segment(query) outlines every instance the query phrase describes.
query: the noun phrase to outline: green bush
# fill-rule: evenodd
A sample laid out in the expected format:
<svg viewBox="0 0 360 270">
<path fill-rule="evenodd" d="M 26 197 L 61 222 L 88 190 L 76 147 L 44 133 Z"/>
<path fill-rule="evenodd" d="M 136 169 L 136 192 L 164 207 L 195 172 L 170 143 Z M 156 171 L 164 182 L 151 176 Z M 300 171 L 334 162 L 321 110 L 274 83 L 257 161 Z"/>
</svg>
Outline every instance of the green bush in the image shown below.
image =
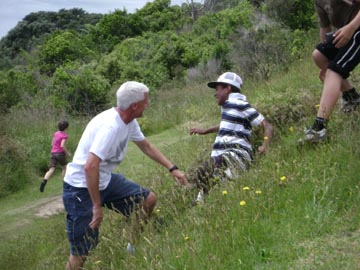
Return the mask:
<svg viewBox="0 0 360 270">
<path fill-rule="evenodd" d="M 316 21 L 315 16 L 314 0 L 296 0 L 292 1 L 284 0 L 265 0 L 266 12 L 269 16 L 278 20 L 282 22 L 292 30 L 298 29 L 307 30 L 311 29 L 314 25 Z"/>
<path fill-rule="evenodd" d="M 76 60 L 84 62 L 92 58 L 94 53 L 86 47 L 81 38 L 76 32 L 70 31 L 61 32 L 57 31 L 52 34 L 46 41 L 42 46 L 39 53 L 39 62 L 41 71 L 49 75 L 52 75 L 58 67 L 65 64 Z"/>
<path fill-rule="evenodd" d="M 33 75 L 25 70 L 20 70 L 23 68 L 14 68 L 6 72 L 0 72 L 0 112 L 4 113 L 8 112 L 11 107 L 18 104 L 22 101 L 27 102 L 29 98 L 33 96 L 37 93 L 38 89 L 38 85 Z"/>
<path fill-rule="evenodd" d="M 54 74 L 50 92 L 51 94 L 52 101 L 55 107 L 59 109 L 63 109 L 69 113 L 74 114 L 93 114 L 104 109 L 108 105 L 107 94 L 110 89 L 110 86 L 107 80 L 103 77 L 95 72 L 93 65 L 80 65 L 76 63 L 72 63 L 58 68 Z"/>
<path fill-rule="evenodd" d="M 28 172 L 27 160 L 27 156 L 22 146 L 18 144 L 13 140 L 6 136 L 0 134 L 0 172 L 1 176 L 0 187 L 0 198 L 5 197 L 6 195 L 14 193 L 24 188 L 27 184 L 31 182 Z"/>
</svg>

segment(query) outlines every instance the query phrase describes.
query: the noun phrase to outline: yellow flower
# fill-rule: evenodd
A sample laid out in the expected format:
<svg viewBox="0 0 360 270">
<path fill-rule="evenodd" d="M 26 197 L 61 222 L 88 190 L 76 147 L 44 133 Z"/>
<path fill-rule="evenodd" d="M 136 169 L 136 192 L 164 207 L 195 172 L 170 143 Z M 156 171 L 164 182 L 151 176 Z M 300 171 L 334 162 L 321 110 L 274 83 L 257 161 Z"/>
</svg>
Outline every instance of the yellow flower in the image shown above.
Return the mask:
<svg viewBox="0 0 360 270">
<path fill-rule="evenodd" d="M 101 263 L 103 261 L 99 260 L 95 262 L 96 265 Z"/>
<path fill-rule="evenodd" d="M 259 195 L 263 192 L 261 190 L 257 190 L 256 189 L 255 194 Z"/>
<path fill-rule="evenodd" d="M 229 193 L 225 190 L 223 191 L 222 192 L 222 193 L 224 196 L 228 194 Z"/>
<path fill-rule="evenodd" d="M 187 235 L 186 237 L 185 235 L 184 240 L 186 240 L 186 241 L 190 239 Z"/>
<path fill-rule="evenodd" d="M 242 202 L 241 200 L 239 204 L 241 205 L 239 206 L 245 206 L 246 204 L 246 202 L 242 200 Z"/>
<path fill-rule="evenodd" d="M 267 141 L 268 139 L 268 137 L 266 136 L 264 136 L 264 140 Z"/>
<path fill-rule="evenodd" d="M 157 211 L 159 214 L 160 210 L 161 209 L 156 209 L 156 213 Z"/>
<path fill-rule="evenodd" d="M 320 107 L 320 104 L 316 104 L 315 107 L 318 108 Z"/>
<path fill-rule="evenodd" d="M 246 186 L 246 187 L 243 188 L 244 191 L 250 190 L 250 188 Z"/>
<path fill-rule="evenodd" d="M 286 176 L 281 176 L 280 179 L 281 181 L 285 181 L 286 180 Z"/>
<path fill-rule="evenodd" d="M 289 131 L 292 132 L 294 131 L 294 129 L 291 125 L 291 127 L 289 127 Z"/>
</svg>

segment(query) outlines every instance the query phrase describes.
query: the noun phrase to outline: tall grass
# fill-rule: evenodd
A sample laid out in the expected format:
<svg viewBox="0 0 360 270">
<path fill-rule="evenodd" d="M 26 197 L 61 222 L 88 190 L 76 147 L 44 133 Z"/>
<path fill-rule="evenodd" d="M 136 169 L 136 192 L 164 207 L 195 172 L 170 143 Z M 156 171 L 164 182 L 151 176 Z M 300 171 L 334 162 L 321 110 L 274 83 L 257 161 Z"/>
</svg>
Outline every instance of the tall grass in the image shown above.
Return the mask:
<svg viewBox="0 0 360 270">
<path fill-rule="evenodd" d="M 127 254 L 125 248 L 131 229 L 129 220 L 107 210 L 101 230 L 101 243 L 89 256 L 85 269 L 260 269 L 360 269 L 360 261 L 358 257 L 360 237 L 359 230 L 360 220 L 358 203 L 360 196 L 358 180 L 360 174 L 359 159 L 360 153 L 358 111 L 346 115 L 336 108 L 329 124 L 329 140 L 321 145 L 298 147 L 297 140 L 303 136 L 303 129 L 313 122 L 322 87 L 317 78 L 317 71 L 308 55 L 305 59 L 291 66 L 288 71 L 263 82 L 248 82 L 244 77 L 244 91 L 251 103 L 267 116 L 276 127 L 276 134 L 270 152 L 265 156 L 256 156 L 252 169 L 242 174 L 236 181 L 218 183 L 210 192 L 203 205 L 191 206 L 195 193 L 178 187 L 165 169 L 156 165 L 131 144 L 125 161 L 117 169 L 130 178 L 154 190 L 158 196 L 158 204 L 153 217 L 135 243 L 136 251 L 134 255 Z M 205 83 L 184 86 L 159 95 L 145 114 L 144 124 L 148 123 L 150 135 L 153 126 L 160 122 L 175 121 L 176 127 L 165 129 L 165 123 L 161 133 L 149 136 L 150 140 L 184 170 L 189 170 L 200 160 L 208 157 L 214 135 L 202 136 L 189 136 L 188 129 L 193 126 L 207 126 L 217 124 L 220 117 L 219 108 Z M 61 214 L 48 219 L 35 219 L 23 235 L 13 229 L 9 231 L 14 237 L 4 237 L 0 249 L 0 269 L 63 269 L 68 253 L 64 216 Z M 4 199 L 0 211 L 0 219 L 5 221 L 13 207 L 7 202 L 17 196 Z M 61 194 L 61 182 L 54 182 L 50 194 Z M 70 139 L 78 137 L 85 123 L 81 122 L 75 134 Z M 259 143 L 263 136 L 255 132 L 254 144 Z M 357 74 L 351 79 L 358 81 Z M 37 193 L 29 197 L 37 198 Z"/>
</svg>

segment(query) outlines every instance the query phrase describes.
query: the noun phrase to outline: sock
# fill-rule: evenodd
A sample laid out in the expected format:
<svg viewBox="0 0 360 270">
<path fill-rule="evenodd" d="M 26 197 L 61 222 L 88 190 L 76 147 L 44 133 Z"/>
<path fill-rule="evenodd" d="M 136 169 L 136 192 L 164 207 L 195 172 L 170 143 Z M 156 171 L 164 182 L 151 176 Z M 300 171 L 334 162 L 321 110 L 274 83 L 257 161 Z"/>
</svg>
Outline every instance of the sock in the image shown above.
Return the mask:
<svg viewBox="0 0 360 270">
<path fill-rule="evenodd" d="M 360 96 L 358 92 L 357 92 L 355 88 L 350 89 L 349 91 L 347 91 L 351 100 L 355 100 L 359 98 Z"/>
<path fill-rule="evenodd" d="M 351 100 L 355 100 L 359 98 L 360 96 L 359 94 L 354 87 L 342 93 L 342 98 L 347 101 Z"/>
<path fill-rule="evenodd" d="M 44 178 L 43 181 L 46 185 L 47 181 L 46 178 L 45 180 Z"/>
<path fill-rule="evenodd" d="M 323 118 L 319 117 L 316 117 L 316 118 L 312 127 L 315 131 L 319 131 L 325 128 L 326 128 L 327 122 L 327 120 Z"/>
</svg>

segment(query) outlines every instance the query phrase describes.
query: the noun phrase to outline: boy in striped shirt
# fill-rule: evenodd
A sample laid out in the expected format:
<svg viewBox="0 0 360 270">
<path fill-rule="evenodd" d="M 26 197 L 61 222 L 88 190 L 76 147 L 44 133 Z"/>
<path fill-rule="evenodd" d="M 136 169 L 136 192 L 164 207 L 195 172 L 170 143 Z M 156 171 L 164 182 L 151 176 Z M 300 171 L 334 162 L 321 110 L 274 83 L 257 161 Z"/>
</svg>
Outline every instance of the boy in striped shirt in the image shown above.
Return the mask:
<svg viewBox="0 0 360 270">
<path fill-rule="evenodd" d="M 215 89 L 215 97 L 219 106 L 221 106 L 221 120 L 220 124 L 209 128 L 194 128 L 190 129 L 190 134 L 198 134 L 202 135 L 210 133 L 217 132 L 217 135 L 212 150 L 210 159 L 197 169 L 195 174 L 197 185 L 200 190 L 198 197 L 199 201 L 203 193 L 207 193 L 211 185 L 210 179 L 218 177 L 222 178 L 225 177 L 233 178 L 235 171 L 248 169 L 253 157 L 253 148 L 250 140 L 253 128 L 258 127 L 263 128 L 264 136 L 264 141 L 257 149 L 259 154 L 267 153 L 273 134 L 273 127 L 265 118 L 265 117 L 249 104 L 245 95 L 241 94 L 242 80 L 236 73 L 230 72 L 226 72 L 219 77 L 217 81 L 207 83 L 208 87 Z"/>
</svg>

